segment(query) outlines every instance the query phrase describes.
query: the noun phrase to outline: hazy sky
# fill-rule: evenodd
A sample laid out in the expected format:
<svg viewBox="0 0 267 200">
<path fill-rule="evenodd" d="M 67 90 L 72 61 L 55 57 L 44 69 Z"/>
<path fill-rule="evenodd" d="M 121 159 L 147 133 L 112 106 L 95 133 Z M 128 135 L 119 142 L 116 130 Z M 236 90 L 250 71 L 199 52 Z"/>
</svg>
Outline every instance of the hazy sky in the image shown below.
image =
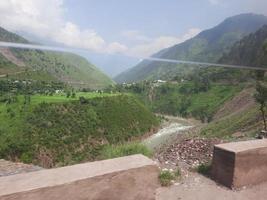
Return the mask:
<svg viewBox="0 0 267 200">
<path fill-rule="evenodd" d="M 195 35 L 200 31 L 214 26 L 219 23 L 227 17 L 246 12 L 258 13 L 267 15 L 267 0 L 0 0 L 0 25 L 9 30 L 27 34 L 42 41 L 49 41 L 69 46 L 89 49 L 97 52 L 113 54 L 114 53 L 122 53 L 128 55 L 147 56 L 161 49 L 181 42 Z"/>
</svg>

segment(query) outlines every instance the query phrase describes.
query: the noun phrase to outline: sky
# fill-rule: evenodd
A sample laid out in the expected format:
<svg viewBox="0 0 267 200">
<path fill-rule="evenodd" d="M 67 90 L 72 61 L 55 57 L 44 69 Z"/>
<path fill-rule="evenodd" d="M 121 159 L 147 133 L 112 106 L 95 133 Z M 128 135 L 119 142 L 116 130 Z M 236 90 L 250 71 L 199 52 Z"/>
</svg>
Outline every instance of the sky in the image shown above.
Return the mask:
<svg viewBox="0 0 267 200">
<path fill-rule="evenodd" d="M 20 33 L 28 39 L 42 43 L 86 49 L 92 52 L 86 56 L 94 62 L 101 65 L 106 65 L 102 69 L 113 75 L 120 72 L 120 65 L 126 66 L 128 61 L 124 57 L 121 65 L 116 56 L 121 55 L 132 57 L 145 57 L 157 52 L 160 50 L 182 42 L 196 35 L 201 31 L 212 27 L 218 24 L 228 17 L 242 13 L 246 13 L 250 12 L 254 13 L 267 15 L 267 0 L 0 0 L 0 26 L 14 32 Z M 128 67 L 137 61 L 129 59 Z M 112 63 L 113 62 L 111 58 L 115 58 L 116 62 Z M 115 69 L 117 65 L 118 70 Z"/>
</svg>

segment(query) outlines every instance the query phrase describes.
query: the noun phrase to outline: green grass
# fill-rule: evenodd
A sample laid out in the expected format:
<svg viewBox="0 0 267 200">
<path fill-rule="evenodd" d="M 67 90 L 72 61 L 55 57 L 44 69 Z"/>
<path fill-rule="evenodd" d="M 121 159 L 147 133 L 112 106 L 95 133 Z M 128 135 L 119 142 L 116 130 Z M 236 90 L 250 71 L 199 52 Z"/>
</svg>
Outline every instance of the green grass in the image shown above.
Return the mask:
<svg viewBox="0 0 267 200">
<path fill-rule="evenodd" d="M 179 169 L 175 169 L 177 170 L 173 172 L 174 171 L 166 170 L 161 170 L 161 171 L 158 178 L 159 178 L 160 183 L 161 185 L 167 187 L 165 186 L 169 186 L 173 183 L 171 182 L 174 181 L 180 178 L 181 174 L 180 170 Z"/>
<path fill-rule="evenodd" d="M 133 142 L 132 143 L 128 143 L 119 145 L 109 145 L 105 146 L 101 152 L 100 158 L 103 159 L 109 159 L 119 157 L 127 156 L 137 154 L 141 154 L 145 156 L 150 157 L 152 156 L 152 152 L 144 145 L 139 143 Z"/>
<path fill-rule="evenodd" d="M 211 87 L 211 89 L 207 92 L 202 92 L 198 94 L 193 94 L 191 98 L 191 104 L 188 109 L 188 113 L 193 113 L 197 111 L 197 110 L 201 108 L 205 108 L 208 115 L 211 115 L 222 106 L 224 102 L 230 99 L 236 94 L 240 91 L 240 88 L 232 86 L 222 85 L 215 85 Z"/>
<path fill-rule="evenodd" d="M 214 114 L 226 101 L 232 98 L 239 92 L 240 92 L 242 87 L 226 84 L 221 84 L 215 83 L 211 84 L 211 88 L 205 92 L 189 92 L 194 89 L 194 87 L 191 82 L 181 84 L 165 84 L 159 87 L 154 89 L 154 96 L 153 101 L 148 101 L 148 94 L 143 93 L 138 95 L 154 112 L 172 115 L 177 115 L 185 117 L 194 117 L 203 121 L 211 121 Z M 182 87 L 189 91 L 184 93 L 181 90 Z"/>
<path fill-rule="evenodd" d="M 253 135 L 263 127 L 262 123 L 260 119 L 260 113 L 257 105 L 254 106 L 239 113 L 234 113 L 223 118 L 217 121 L 214 121 L 210 123 L 201 130 L 201 135 L 204 136 L 208 137 L 231 138 L 233 133 L 240 131 L 246 132 Z"/>
<path fill-rule="evenodd" d="M 41 103 L 64 103 L 76 101 L 82 96 L 88 99 L 96 98 L 101 97 L 110 97 L 115 96 L 120 94 L 113 94 L 103 93 L 103 94 L 91 92 L 80 92 L 78 93 L 77 93 L 75 98 L 67 98 L 66 95 L 55 95 L 51 96 L 43 95 L 32 95 L 31 97 L 31 101 L 29 105 L 25 105 L 23 104 L 24 100 L 24 96 L 20 95 L 16 98 L 18 98 L 18 102 L 12 103 L 13 104 L 0 103 L 0 119 L 1 123 L 0 130 L 0 134 L 10 134 L 13 132 L 17 132 L 22 129 L 25 117 L 30 113 L 31 113 L 36 106 Z M 11 118 L 9 113 L 7 113 L 7 110 L 10 110 L 16 115 L 12 117 Z"/>
<path fill-rule="evenodd" d="M 41 102 L 52 103 L 67 102 L 72 101 L 79 100 L 79 97 L 84 97 L 88 99 L 100 97 L 107 97 L 119 95 L 119 93 L 111 94 L 107 93 L 103 93 L 89 92 L 77 92 L 75 98 L 70 98 L 72 97 L 67 98 L 65 94 L 60 94 L 51 96 L 43 95 L 37 95 L 31 96 L 31 102 L 34 104 L 43 103 Z"/>
<path fill-rule="evenodd" d="M 124 155 L 135 153 L 142 153 L 148 156 L 149 152 L 141 145 L 135 144 L 123 145 L 119 145 L 139 138 L 144 134 L 148 132 L 154 127 L 158 125 L 158 121 L 156 117 L 136 99 L 130 95 L 108 94 L 84 93 L 78 93 L 74 99 L 59 95 L 51 96 L 35 95 L 31 97 L 30 103 L 25 105 L 23 96 L 19 96 L 17 102 L 10 104 L 0 103 L 0 118 L 1 122 L 0 133 L 0 155 L 2 158 L 18 160 L 26 162 L 31 162 L 46 167 L 52 167 L 78 163 L 82 161 L 91 161 L 99 158 L 104 147 L 111 149 L 114 147 L 113 155 L 119 154 Z M 87 97 L 87 101 L 81 102 L 77 99 L 81 96 Z M 42 155 L 46 155 L 49 159 L 45 162 Z"/>
</svg>

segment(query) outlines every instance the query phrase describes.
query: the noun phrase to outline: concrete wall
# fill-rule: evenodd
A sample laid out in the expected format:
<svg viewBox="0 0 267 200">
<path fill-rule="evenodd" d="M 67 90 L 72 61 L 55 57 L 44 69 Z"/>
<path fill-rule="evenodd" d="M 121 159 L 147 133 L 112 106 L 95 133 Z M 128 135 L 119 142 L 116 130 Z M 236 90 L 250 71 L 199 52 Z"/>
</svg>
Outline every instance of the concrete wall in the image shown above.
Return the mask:
<svg viewBox="0 0 267 200">
<path fill-rule="evenodd" d="M 267 140 L 254 140 L 250 141 L 240 142 L 215 145 L 214 150 L 213 160 L 212 167 L 212 174 L 213 178 L 222 184 L 228 187 L 235 188 L 239 188 L 243 186 L 254 185 L 262 182 L 267 181 Z"/>
<path fill-rule="evenodd" d="M 52 200 L 89 200 L 134 200 L 145 199 L 150 200 L 155 199 L 155 190 L 159 187 L 158 178 L 158 167 L 149 159 L 141 155 L 131 156 L 108 160 L 82 164 L 66 167 L 22 174 L 4 177 L 0 178 L 0 200 L 37 200 L 43 200 L 47 199 Z"/>
</svg>

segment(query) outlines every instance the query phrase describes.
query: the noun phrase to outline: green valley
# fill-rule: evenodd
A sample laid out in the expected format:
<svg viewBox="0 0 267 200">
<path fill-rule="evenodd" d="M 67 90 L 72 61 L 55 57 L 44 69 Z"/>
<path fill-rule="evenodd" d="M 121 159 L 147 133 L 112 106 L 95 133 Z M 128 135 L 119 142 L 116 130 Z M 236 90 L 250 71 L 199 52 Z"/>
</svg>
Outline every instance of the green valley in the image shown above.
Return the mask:
<svg viewBox="0 0 267 200">
<path fill-rule="evenodd" d="M 144 61 L 137 66 L 122 74 L 116 81 L 129 83 L 116 84 L 94 66 L 82 57 L 69 53 L 61 53 L 36 50 L 1 48 L 0 53 L 0 118 L 1 122 L 0 131 L 0 156 L 6 159 L 36 164 L 48 168 L 139 153 L 149 156 L 153 153 L 142 141 L 157 131 L 159 127 L 164 130 L 163 124 L 168 123 L 167 131 L 173 125 L 176 132 L 191 124 L 190 120 L 197 121 L 196 127 L 202 127 L 195 135 L 208 139 L 215 138 L 232 139 L 241 134 L 245 137 L 255 137 L 262 129 L 262 114 L 265 109 L 264 93 L 257 104 L 254 97 L 260 76 L 262 84 L 266 81 L 265 72 L 261 71 L 238 69 L 207 67 L 184 64 L 177 65 L 163 62 Z M 171 59 L 189 59 L 193 61 L 215 62 L 241 65 L 266 66 L 266 31 L 267 17 L 259 15 L 244 14 L 229 18 L 214 28 L 202 32 L 195 37 L 185 42 L 159 52 L 156 57 Z M 27 42 L 18 36 L 2 30 L 2 37 L 14 41 Z M 261 112 L 259 108 L 259 102 L 263 102 Z M 170 115 L 175 119 L 169 123 Z M 184 127 L 183 120 L 187 121 Z"/>
</svg>

